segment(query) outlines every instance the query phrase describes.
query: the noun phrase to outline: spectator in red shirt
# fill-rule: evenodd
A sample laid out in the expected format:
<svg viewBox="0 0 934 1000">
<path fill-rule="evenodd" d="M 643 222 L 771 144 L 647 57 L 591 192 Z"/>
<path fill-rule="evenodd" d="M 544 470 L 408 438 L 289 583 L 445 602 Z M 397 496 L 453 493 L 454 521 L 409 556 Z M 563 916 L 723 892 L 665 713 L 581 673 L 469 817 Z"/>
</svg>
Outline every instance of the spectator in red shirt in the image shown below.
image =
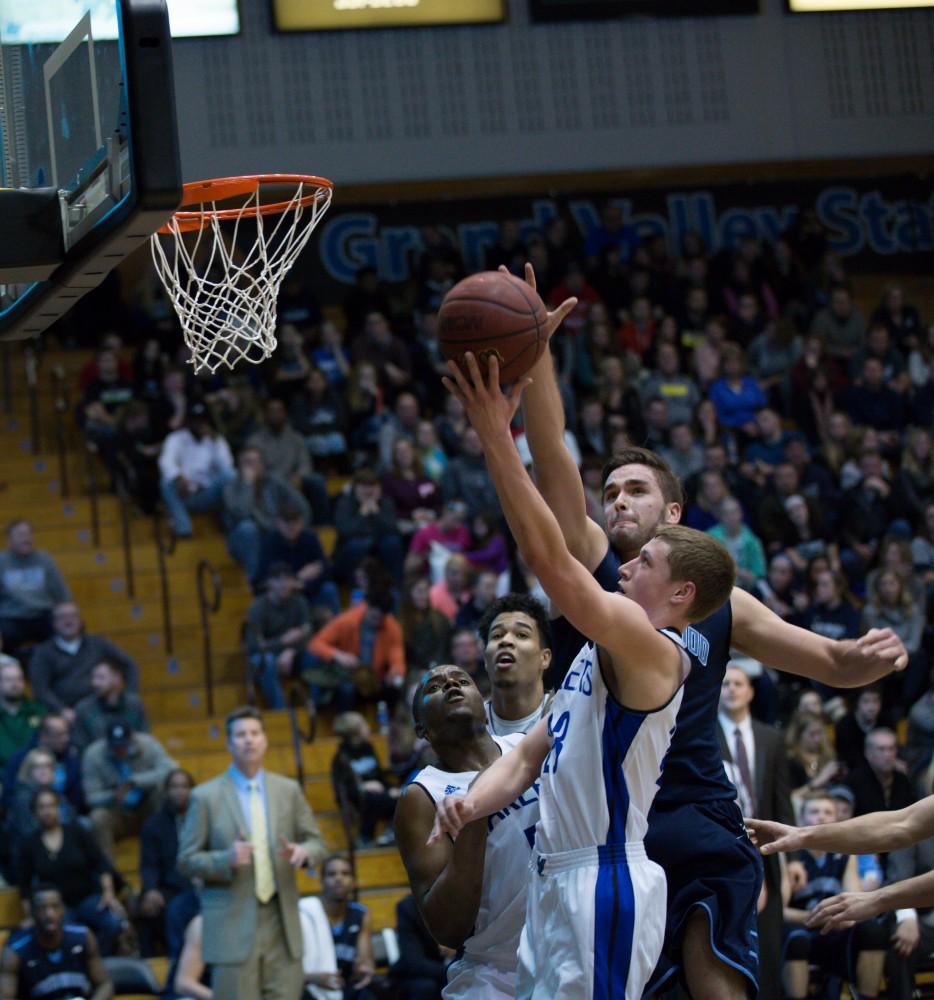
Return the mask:
<svg viewBox="0 0 934 1000">
<path fill-rule="evenodd" d="M 448 554 L 465 552 L 471 547 L 471 539 L 470 532 L 465 523 L 467 511 L 467 505 L 462 500 L 451 500 L 446 503 L 438 520 L 420 527 L 414 534 L 405 563 L 405 571 L 410 574 L 424 572 L 438 548 L 445 550 Z M 439 560 L 446 559 L 444 552 L 436 552 Z M 433 576 L 440 575 L 440 569 Z"/>
</svg>

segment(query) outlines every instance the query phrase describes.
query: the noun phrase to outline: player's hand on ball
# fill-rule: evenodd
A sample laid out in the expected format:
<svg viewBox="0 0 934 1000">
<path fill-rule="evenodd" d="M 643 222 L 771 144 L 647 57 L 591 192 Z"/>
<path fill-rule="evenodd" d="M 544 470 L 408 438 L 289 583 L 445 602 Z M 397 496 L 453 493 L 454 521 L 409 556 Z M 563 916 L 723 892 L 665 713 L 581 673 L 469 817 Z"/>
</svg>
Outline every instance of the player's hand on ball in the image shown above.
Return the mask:
<svg viewBox="0 0 934 1000">
<path fill-rule="evenodd" d="M 803 846 L 801 842 L 801 833 L 798 828 L 772 821 L 759 820 L 744 817 L 744 823 L 747 833 L 754 844 L 758 847 L 763 855 L 794 851 Z"/>
<path fill-rule="evenodd" d="M 488 374 L 486 384 L 473 351 L 464 354 L 466 373 L 454 360 L 447 362 L 451 375 L 442 379 L 444 385 L 463 405 L 471 424 L 483 441 L 508 429 L 519 406 L 522 392 L 532 380 L 526 377 L 517 380 L 509 389 L 508 394 L 504 394 L 499 381 L 499 362 L 495 356 L 490 357 L 488 364 Z"/>
<path fill-rule="evenodd" d="M 846 892 L 824 900 L 814 908 L 805 920 L 805 926 L 814 929 L 820 928 L 823 935 L 835 930 L 844 930 L 859 922 L 872 918 L 881 912 L 876 892 Z"/>
<path fill-rule="evenodd" d="M 446 833 L 455 839 L 463 827 L 473 819 L 475 809 L 463 796 L 446 796 L 437 803 L 435 821 L 426 844 L 429 846 L 438 841 Z"/>
<path fill-rule="evenodd" d="M 565 318 L 577 305 L 578 299 L 572 296 L 565 300 L 554 311 L 548 311 L 545 332 L 548 339 L 555 333 Z M 534 268 L 531 263 L 526 262 L 524 266 L 524 275 L 526 283 L 537 292 L 537 283 Z M 511 273 L 505 265 L 499 265 L 499 271 L 507 274 Z"/>
<path fill-rule="evenodd" d="M 856 641 L 856 647 L 863 658 L 877 663 L 880 670 L 889 671 L 902 671 L 908 664 L 908 652 L 901 639 L 895 634 L 891 628 L 873 628 Z"/>
</svg>

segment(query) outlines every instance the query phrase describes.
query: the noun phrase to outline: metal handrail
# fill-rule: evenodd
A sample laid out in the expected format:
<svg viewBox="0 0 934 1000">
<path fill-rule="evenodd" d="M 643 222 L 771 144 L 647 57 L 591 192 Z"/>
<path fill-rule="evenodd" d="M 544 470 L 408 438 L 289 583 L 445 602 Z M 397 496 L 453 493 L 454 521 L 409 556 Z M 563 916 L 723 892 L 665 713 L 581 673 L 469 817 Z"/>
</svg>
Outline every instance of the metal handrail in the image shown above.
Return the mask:
<svg viewBox="0 0 934 1000">
<path fill-rule="evenodd" d="M 0 366 L 2 366 L 2 388 L 4 400 L 4 409 L 7 414 L 12 414 L 13 410 L 12 381 L 11 358 L 11 350 L 9 342 L 4 342 L 0 354 Z"/>
<path fill-rule="evenodd" d="M 302 743 L 312 743 L 314 737 L 314 718 L 309 711 L 309 726 L 307 730 L 303 729 L 299 723 L 298 712 L 303 705 L 307 708 L 308 702 L 304 696 L 300 682 L 294 682 L 289 687 L 287 697 L 287 710 L 290 726 L 291 738 L 297 779 L 301 787 L 305 789 L 305 775 L 302 751 Z"/>
<path fill-rule="evenodd" d="M 33 348 L 26 348 L 24 352 L 25 366 L 25 375 L 27 386 L 29 403 L 31 446 L 33 454 L 38 454 L 40 450 L 40 431 L 38 385 L 38 358 Z"/>
<path fill-rule="evenodd" d="M 65 416 L 70 410 L 70 400 L 67 380 L 64 368 L 60 365 L 54 365 L 50 374 L 54 398 L 53 405 L 55 417 L 55 436 L 59 470 L 59 480 L 61 496 L 67 499 L 70 495 L 70 487 L 67 457 L 67 439 Z"/>
<path fill-rule="evenodd" d="M 213 717 L 214 709 L 213 670 L 213 654 L 210 627 L 210 616 L 220 611 L 222 592 L 222 588 L 219 573 L 208 560 L 201 560 L 197 567 L 197 585 L 203 640 L 203 657 L 205 696 L 208 715 Z M 208 600 L 207 581 L 211 583 L 212 591 Z"/>
<path fill-rule="evenodd" d="M 85 454 L 88 483 L 90 514 L 90 526 L 92 542 L 95 547 L 100 547 L 99 485 L 98 481 L 95 458 L 98 449 L 90 441 L 85 440 Z"/>
<path fill-rule="evenodd" d="M 166 558 L 174 553 L 177 543 L 177 536 L 170 520 L 167 537 L 163 527 L 163 513 L 157 508 L 153 516 L 153 535 L 157 556 L 157 564 L 159 573 L 162 608 L 164 648 L 169 656 L 174 655 L 174 639 L 172 626 L 170 592 Z"/>
<path fill-rule="evenodd" d="M 124 470 L 118 465 L 115 471 L 115 486 L 118 499 L 119 507 L 126 587 L 127 594 L 131 599 L 135 598 L 135 579 L 130 521 L 132 499 Z"/>
</svg>

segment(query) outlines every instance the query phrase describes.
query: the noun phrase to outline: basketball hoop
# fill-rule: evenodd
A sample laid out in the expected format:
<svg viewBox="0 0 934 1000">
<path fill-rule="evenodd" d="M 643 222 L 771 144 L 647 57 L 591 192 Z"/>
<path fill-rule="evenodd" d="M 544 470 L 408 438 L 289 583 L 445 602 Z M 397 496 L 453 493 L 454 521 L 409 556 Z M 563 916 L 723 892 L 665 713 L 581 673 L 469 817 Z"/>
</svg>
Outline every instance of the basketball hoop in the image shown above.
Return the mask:
<svg viewBox="0 0 934 1000">
<path fill-rule="evenodd" d="M 282 282 L 331 202 L 333 182 L 317 176 L 269 174 L 207 180 L 186 184 L 180 208 L 151 238 L 152 255 L 157 270 L 177 313 L 195 371 L 214 372 L 223 365 L 231 368 L 242 359 L 257 364 L 270 356 L 276 347 L 277 296 Z"/>
</svg>

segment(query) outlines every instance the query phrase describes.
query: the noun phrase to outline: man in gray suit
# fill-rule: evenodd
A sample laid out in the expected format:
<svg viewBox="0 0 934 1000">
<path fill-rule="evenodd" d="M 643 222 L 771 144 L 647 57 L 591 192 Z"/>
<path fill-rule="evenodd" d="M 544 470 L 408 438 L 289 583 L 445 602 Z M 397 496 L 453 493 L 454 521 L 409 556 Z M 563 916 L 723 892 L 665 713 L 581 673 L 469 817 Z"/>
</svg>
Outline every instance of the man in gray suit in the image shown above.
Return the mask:
<svg viewBox="0 0 934 1000">
<path fill-rule="evenodd" d="M 795 825 L 790 794 L 790 784 L 783 740 L 780 731 L 752 719 L 750 711 L 754 690 L 748 674 L 732 664 L 725 672 L 721 692 L 718 736 L 726 770 L 737 789 L 737 798 L 744 815 Z M 760 898 L 758 921 L 761 1000 L 781 1000 L 781 953 L 783 904 L 781 892 L 782 877 L 778 857 L 764 857 L 764 898 Z"/>
<path fill-rule="evenodd" d="M 195 788 L 179 839 L 178 868 L 185 877 L 202 879 L 203 959 L 212 969 L 213 995 L 228 1000 L 296 1000 L 302 990 L 302 947 L 295 868 L 319 863 L 327 853 L 309 805 L 296 782 L 263 769 L 263 759 L 268 745 L 260 713 L 251 707 L 232 711 L 226 722 L 228 747 L 233 763 L 225 773 Z"/>
</svg>

